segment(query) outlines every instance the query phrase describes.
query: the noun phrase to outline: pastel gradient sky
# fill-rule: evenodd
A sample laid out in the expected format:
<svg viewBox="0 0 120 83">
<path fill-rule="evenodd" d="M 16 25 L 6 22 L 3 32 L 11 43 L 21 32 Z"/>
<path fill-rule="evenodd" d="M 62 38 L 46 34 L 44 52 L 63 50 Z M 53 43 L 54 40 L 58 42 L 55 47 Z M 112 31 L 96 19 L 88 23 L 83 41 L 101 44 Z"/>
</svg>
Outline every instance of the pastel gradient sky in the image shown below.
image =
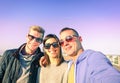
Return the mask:
<svg viewBox="0 0 120 83">
<path fill-rule="evenodd" d="M 28 31 L 29 26 L 34 25 L 39 25 L 43 27 L 46 31 L 46 34 L 53 33 L 59 36 L 59 32 L 62 28 L 67 27 L 71 27 L 77 30 L 81 36 L 82 36 L 83 40 L 82 44 L 85 49 L 91 49 L 103 52 L 105 54 L 119 54 L 120 56 L 120 0 L 11 0 L 1 0 L 0 3 L 0 54 L 1 54 L 7 49 L 16 48 L 26 41 L 26 35 Z"/>
</svg>

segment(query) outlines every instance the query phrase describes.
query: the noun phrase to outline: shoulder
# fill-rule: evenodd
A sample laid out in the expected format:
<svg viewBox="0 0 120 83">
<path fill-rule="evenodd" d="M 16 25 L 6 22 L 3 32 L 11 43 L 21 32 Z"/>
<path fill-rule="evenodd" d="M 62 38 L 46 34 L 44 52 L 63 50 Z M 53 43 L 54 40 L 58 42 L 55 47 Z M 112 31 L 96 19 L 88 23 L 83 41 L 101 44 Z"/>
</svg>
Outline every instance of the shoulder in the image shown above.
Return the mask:
<svg viewBox="0 0 120 83">
<path fill-rule="evenodd" d="M 100 65 L 105 64 L 103 65 L 107 64 L 106 65 L 108 64 L 111 65 L 111 64 L 110 60 L 106 57 L 106 55 L 101 52 L 97 51 L 92 51 L 87 57 L 87 62 L 90 66 L 90 64 L 93 65 Z"/>
<path fill-rule="evenodd" d="M 102 53 L 97 51 L 91 50 L 87 50 L 83 51 L 83 52 L 78 58 L 78 60 L 81 60 L 79 61 L 84 60 L 92 61 L 93 63 L 94 60 L 103 59 L 101 58 L 106 58 L 106 56 Z"/>
<path fill-rule="evenodd" d="M 4 52 L 5 53 L 9 53 L 14 52 L 18 49 L 9 49 Z"/>
<path fill-rule="evenodd" d="M 64 69 L 67 69 L 68 67 L 68 62 L 64 61 L 58 66 Z"/>
<path fill-rule="evenodd" d="M 8 59 L 7 60 L 12 58 L 15 53 L 17 50 L 18 49 L 9 49 L 5 51 L 2 56 L 2 60 L 6 59 L 4 60 Z"/>
<path fill-rule="evenodd" d="M 105 54 L 103 54 L 103 53 L 99 51 L 90 50 L 86 50 L 78 57 L 83 58 L 95 59 L 100 58 L 98 59 L 102 58 L 106 58 Z"/>
<path fill-rule="evenodd" d="M 108 58 L 104 55 L 106 54 L 101 53 L 103 52 L 90 50 L 88 56 L 86 56 L 90 59 L 88 60 L 94 60 L 105 59 Z"/>
<path fill-rule="evenodd" d="M 17 49 L 9 49 L 7 50 L 3 53 L 3 57 L 10 55 L 15 53 Z"/>
<path fill-rule="evenodd" d="M 1 61 L 0 63 L 4 65 L 9 63 L 9 61 L 14 57 L 12 55 L 15 53 L 16 49 L 9 49 L 5 51 L 2 56 Z"/>
<path fill-rule="evenodd" d="M 64 61 L 60 64 L 65 65 L 67 66 L 68 64 L 68 62 L 66 61 Z"/>
</svg>

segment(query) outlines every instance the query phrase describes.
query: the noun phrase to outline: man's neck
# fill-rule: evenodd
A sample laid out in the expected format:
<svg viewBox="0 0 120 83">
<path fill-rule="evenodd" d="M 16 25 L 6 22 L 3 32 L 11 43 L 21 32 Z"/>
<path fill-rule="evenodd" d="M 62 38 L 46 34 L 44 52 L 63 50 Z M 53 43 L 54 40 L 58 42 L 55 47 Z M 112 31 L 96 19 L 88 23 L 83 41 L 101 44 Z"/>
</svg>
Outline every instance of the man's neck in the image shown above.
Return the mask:
<svg viewBox="0 0 120 83">
<path fill-rule="evenodd" d="M 69 57 L 72 59 L 75 63 L 77 59 L 80 55 L 81 55 L 84 50 L 85 49 L 81 49 L 75 54 L 77 55 L 73 55 Z"/>
<path fill-rule="evenodd" d="M 35 49 L 34 51 L 29 48 L 30 47 L 25 46 L 25 49 L 24 50 L 27 55 L 31 55 L 35 53 Z"/>
</svg>

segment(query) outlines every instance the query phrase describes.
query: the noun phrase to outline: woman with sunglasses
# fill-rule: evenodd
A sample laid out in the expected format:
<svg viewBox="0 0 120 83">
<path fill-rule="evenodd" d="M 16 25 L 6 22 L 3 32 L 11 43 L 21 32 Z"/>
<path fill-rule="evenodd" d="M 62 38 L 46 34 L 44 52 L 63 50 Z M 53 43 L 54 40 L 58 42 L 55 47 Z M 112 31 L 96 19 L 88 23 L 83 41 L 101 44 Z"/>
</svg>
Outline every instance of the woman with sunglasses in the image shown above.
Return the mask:
<svg viewBox="0 0 120 83">
<path fill-rule="evenodd" d="M 59 40 L 57 36 L 53 34 L 48 34 L 43 41 L 43 46 L 44 54 L 48 63 L 47 63 L 46 67 L 42 67 L 40 68 L 40 72 L 38 77 L 39 83 L 67 83 L 67 71 L 66 73 L 67 67 L 67 62 L 64 61 L 62 54 L 61 48 L 59 42 Z"/>
</svg>

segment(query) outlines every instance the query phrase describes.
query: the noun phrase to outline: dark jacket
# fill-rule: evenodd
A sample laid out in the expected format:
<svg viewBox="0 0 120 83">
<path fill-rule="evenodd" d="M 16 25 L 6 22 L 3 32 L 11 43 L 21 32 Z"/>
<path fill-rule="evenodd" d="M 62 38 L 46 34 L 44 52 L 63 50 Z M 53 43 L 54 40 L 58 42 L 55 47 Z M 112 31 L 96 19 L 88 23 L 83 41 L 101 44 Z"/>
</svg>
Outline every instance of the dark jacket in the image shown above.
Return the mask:
<svg viewBox="0 0 120 83">
<path fill-rule="evenodd" d="M 20 66 L 19 55 L 20 57 L 19 52 L 20 50 L 23 45 L 25 45 L 24 43 L 20 48 L 16 49 L 13 49 L 5 51 L 2 57 L 3 57 L 0 64 L 0 83 L 16 83 L 17 79 L 18 79 L 18 75 L 20 71 L 21 65 Z M 30 67 L 29 82 L 27 83 L 36 83 L 37 73 L 39 65 L 39 60 L 43 54 L 40 49 L 41 48 L 36 49 L 38 50 L 35 56 L 34 61 L 33 59 Z"/>
</svg>

